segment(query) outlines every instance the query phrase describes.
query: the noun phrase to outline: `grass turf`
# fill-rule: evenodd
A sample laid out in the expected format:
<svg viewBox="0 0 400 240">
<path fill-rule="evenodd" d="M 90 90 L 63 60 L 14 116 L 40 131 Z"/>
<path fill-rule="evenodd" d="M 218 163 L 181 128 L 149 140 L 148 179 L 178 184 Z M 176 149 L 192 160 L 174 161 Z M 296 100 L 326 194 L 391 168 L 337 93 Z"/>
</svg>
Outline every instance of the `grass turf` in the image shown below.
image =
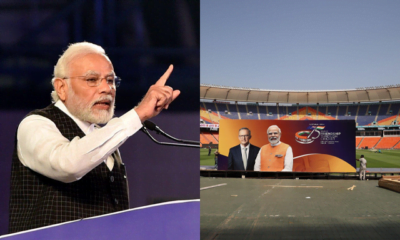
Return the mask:
<svg viewBox="0 0 400 240">
<path fill-rule="evenodd" d="M 200 166 L 214 166 L 215 164 L 215 158 L 214 160 L 215 155 L 213 154 L 215 151 L 215 149 L 212 149 L 210 156 L 208 156 L 208 149 L 205 149 L 201 148 L 200 151 Z"/>
<path fill-rule="evenodd" d="M 367 161 L 367 168 L 400 168 L 400 150 L 381 150 L 382 153 L 375 153 L 376 150 L 372 151 L 368 150 L 356 150 L 356 157 L 358 160 L 363 153 L 364 157 Z M 356 161 L 357 165 L 358 168 L 359 166 L 359 161 Z"/>
<path fill-rule="evenodd" d="M 381 150 L 382 153 L 375 153 L 374 151 L 366 150 L 356 150 L 356 158 L 359 159 L 362 153 L 367 161 L 367 168 L 400 168 L 400 150 Z M 209 157 L 208 154 L 208 149 L 200 149 L 200 166 L 213 166 L 215 163 L 214 157 L 214 153 L 215 149 L 213 149 Z M 357 167 L 359 167 L 359 161 L 356 161 Z"/>
</svg>

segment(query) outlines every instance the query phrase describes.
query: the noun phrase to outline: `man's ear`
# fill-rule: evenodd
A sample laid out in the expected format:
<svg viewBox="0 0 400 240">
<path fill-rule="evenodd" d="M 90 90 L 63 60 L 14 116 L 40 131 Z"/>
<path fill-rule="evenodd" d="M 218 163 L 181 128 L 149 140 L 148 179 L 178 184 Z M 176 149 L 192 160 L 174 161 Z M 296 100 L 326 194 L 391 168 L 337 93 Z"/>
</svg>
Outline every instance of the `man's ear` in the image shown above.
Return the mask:
<svg viewBox="0 0 400 240">
<path fill-rule="evenodd" d="M 68 84 L 67 84 L 65 79 L 57 78 L 56 78 L 54 82 L 54 88 L 58 95 L 60 99 L 60 100 L 65 101 L 67 98 L 68 88 Z"/>
</svg>

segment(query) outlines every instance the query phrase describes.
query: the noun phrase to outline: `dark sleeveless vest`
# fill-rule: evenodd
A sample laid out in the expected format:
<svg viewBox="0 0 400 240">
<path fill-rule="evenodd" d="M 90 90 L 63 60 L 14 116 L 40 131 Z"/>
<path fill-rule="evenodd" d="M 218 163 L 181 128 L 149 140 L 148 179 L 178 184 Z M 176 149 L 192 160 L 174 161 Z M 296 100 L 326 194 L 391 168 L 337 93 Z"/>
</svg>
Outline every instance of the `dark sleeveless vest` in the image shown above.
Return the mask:
<svg viewBox="0 0 400 240">
<path fill-rule="evenodd" d="M 31 170 L 27 167 L 23 166 L 18 157 L 17 152 L 17 138 L 15 138 L 15 147 L 12 162 L 10 203 L 9 230 L 10 233 L 83 218 L 124 210 L 129 208 L 128 190 L 125 167 L 122 163 L 119 167 L 116 162 L 111 172 L 104 162 L 92 170 L 79 180 L 71 183 L 63 183 L 59 181 L 48 178 Z M 27 115 L 40 115 L 53 121 L 63 136 L 70 140 L 77 136 L 84 137 L 85 135 L 74 121 L 53 104 L 43 109 L 33 111 Z"/>
</svg>

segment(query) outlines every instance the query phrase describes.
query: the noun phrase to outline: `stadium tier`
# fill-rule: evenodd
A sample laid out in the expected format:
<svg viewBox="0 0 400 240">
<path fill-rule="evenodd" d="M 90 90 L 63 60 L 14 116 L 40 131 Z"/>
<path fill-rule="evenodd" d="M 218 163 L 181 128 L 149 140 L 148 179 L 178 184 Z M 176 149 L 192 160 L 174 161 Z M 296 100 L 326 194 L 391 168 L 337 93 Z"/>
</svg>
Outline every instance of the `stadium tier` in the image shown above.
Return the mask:
<svg viewBox="0 0 400 240">
<path fill-rule="evenodd" d="M 219 134 L 217 133 L 211 133 L 214 138 L 218 141 L 219 141 Z"/>
<path fill-rule="evenodd" d="M 364 137 L 361 141 L 360 145 L 359 143 L 359 148 L 366 148 L 366 147 L 370 149 L 372 149 L 381 139 L 381 137 Z"/>
<path fill-rule="evenodd" d="M 361 144 L 362 137 L 356 137 L 356 148 L 359 148 L 360 142 Z"/>
<path fill-rule="evenodd" d="M 200 142 L 203 144 L 218 144 L 219 138 L 219 137 L 218 133 L 202 132 L 200 134 Z"/>
<path fill-rule="evenodd" d="M 200 134 L 203 135 L 203 141 L 200 141 L 204 144 L 208 144 L 210 143 L 214 144 L 218 144 L 218 143 L 217 139 L 210 133 L 204 132 Z"/>
<path fill-rule="evenodd" d="M 383 137 L 378 143 L 375 147 L 377 149 L 389 149 L 394 147 L 400 141 L 400 137 Z"/>
<path fill-rule="evenodd" d="M 219 119 L 234 119 L 283 120 L 355 120 L 356 132 L 356 149 L 400 149 L 400 127 L 399 123 L 400 105 L 400 84 L 387 86 L 372 87 L 344 90 L 300 91 L 270 90 L 243 88 L 229 87 L 200 84 L 200 111 L 202 127 L 200 136 L 202 144 L 217 144 L 219 140 L 218 133 L 218 127 L 211 124 L 219 124 Z"/>
<path fill-rule="evenodd" d="M 356 137 L 356 148 L 359 149 L 367 147 L 370 149 L 399 149 L 400 147 L 400 137 L 394 136 L 387 136 L 383 137 Z"/>
<path fill-rule="evenodd" d="M 294 105 L 280 106 L 279 104 L 271 105 L 252 103 L 235 103 L 201 102 L 200 109 L 201 118 L 206 123 L 219 123 L 219 119 L 245 119 L 296 120 L 355 120 L 358 126 L 383 126 L 394 125 L 399 120 L 400 102 L 374 103 L 344 104 L 322 105 Z"/>
</svg>

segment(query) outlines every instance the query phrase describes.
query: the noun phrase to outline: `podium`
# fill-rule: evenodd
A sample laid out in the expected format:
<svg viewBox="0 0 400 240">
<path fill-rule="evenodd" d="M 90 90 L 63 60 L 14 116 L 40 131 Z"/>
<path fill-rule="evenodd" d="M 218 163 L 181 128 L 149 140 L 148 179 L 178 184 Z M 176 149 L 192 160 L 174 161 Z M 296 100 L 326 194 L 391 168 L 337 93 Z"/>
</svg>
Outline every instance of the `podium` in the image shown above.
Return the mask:
<svg viewBox="0 0 400 240">
<path fill-rule="evenodd" d="M 39 239 L 43 240 L 52 239 L 62 240 L 81 239 L 105 239 L 110 240 L 139 239 L 152 239 L 156 240 L 175 239 L 200 239 L 200 199 L 192 200 L 176 201 L 157 204 L 136 208 L 114 213 L 68 222 L 1 236 L 0 239 L 13 240 L 22 240 Z"/>
</svg>

